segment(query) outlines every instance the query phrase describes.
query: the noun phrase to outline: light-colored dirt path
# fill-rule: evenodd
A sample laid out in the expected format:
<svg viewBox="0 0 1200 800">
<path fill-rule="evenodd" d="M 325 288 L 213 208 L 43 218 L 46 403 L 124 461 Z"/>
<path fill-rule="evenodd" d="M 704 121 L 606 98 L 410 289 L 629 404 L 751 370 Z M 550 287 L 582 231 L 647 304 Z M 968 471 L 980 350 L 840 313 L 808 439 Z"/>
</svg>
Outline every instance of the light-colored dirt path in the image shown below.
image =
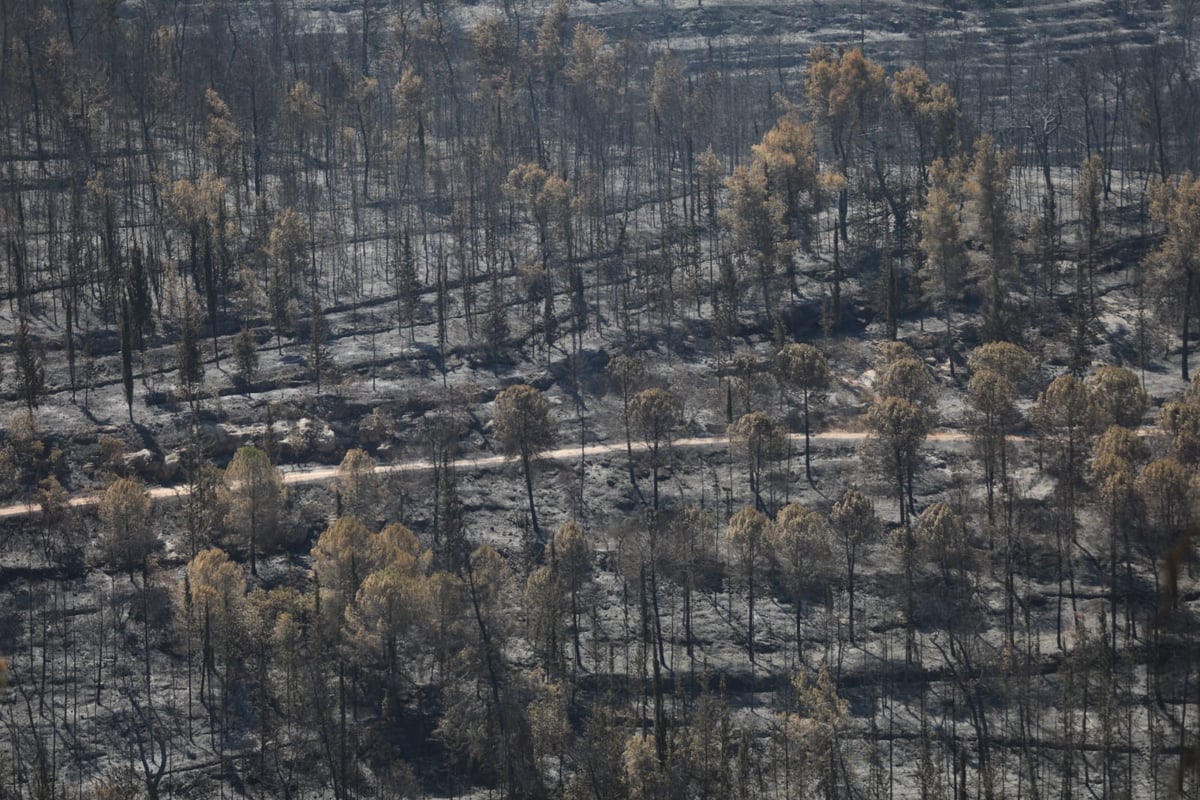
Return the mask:
<svg viewBox="0 0 1200 800">
<path fill-rule="evenodd" d="M 286 469 L 283 480 L 286 485 L 299 485 L 326 482 L 337 477 L 338 467 L 301 467 Z M 498 455 L 456 459 L 452 464 L 456 470 L 481 471 L 501 466 L 509 461 L 506 457 Z M 725 435 L 679 439 L 672 443 L 672 448 L 703 449 L 728 448 L 729 440 Z M 864 432 L 835 430 L 814 433 L 810 436 L 814 443 L 859 443 L 867 436 Z M 375 470 L 376 474 L 414 473 L 431 470 L 434 466 L 426 459 L 396 464 L 380 465 Z M 583 449 L 582 458 L 590 458 L 626 454 L 625 442 L 588 444 Z M 181 499 L 188 494 L 188 486 L 153 486 L 148 489 L 149 498 L 156 501 Z M 0 507 L 0 519 L 18 517 L 40 513 L 40 506 L 29 503 L 20 503 Z M 578 445 L 543 452 L 540 459 L 555 461 L 572 461 L 581 458 L 581 449 Z M 968 434 L 957 431 L 946 430 L 932 432 L 925 441 L 939 443 L 965 442 L 969 440 Z M 92 507 L 99 502 L 99 494 L 89 493 L 71 497 L 69 505 L 78 508 Z M 636 454 L 648 450 L 647 443 L 635 441 L 631 447 Z M 794 442 L 803 442 L 804 436 L 800 434 L 788 434 Z"/>
</svg>

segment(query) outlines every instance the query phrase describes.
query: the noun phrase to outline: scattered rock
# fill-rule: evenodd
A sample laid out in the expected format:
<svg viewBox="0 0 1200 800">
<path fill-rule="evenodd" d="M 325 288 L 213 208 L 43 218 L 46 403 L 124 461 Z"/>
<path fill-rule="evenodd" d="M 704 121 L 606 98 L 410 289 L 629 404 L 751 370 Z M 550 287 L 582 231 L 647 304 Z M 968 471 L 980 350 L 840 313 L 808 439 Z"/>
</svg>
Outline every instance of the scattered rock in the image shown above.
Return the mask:
<svg viewBox="0 0 1200 800">
<path fill-rule="evenodd" d="M 224 426 L 214 423 L 206 422 L 199 425 L 199 434 L 205 446 L 206 452 L 212 457 L 231 455 L 237 450 L 237 443 L 234 438 Z"/>
<path fill-rule="evenodd" d="M 182 457 L 179 451 L 173 451 L 164 457 L 160 470 L 160 479 L 163 483 L 168 484 L 177 482 L 180 478 L 182 473 Z"/>
<path fill-rule="evenodd" d="M 159 454 L 145 448 L 132 453 L 125 454 L 123 458 L 126 474 L 134 475 L 143 481 L 149 483 L 169 483 L 178 472 L 179 466 L 178 457 L 175 453 L 174 473 L 168 470 L 165 459 Z"/>
<path fill-rule="evenodd" d="M 341 422 L 359 419 L 366 413 L 365 409 L 359 406 L 343 402 L 330 402 L 324 410 L 325 415 L 330 421 L 337 422 Z"/>
<path fill-rule="evenodd" d="M 359 420 L 354 438 L 359 444 L 369 450 L 382 444 L 389 435 L 388 427 L 382 415 L 377 410 Z"/>
<path fill-rule="evenodd" d="M 336 434 L 328 424 L 323 423 L 319 423 L 318 432 L 313 441 L 313 450 L 314 454 L 322 456 L 331 456 L 335 454 L 339 448 L 338 438 Z"/>
<path fill-rule="evenodd" d="M 302 417 L 281 443 L 281 452 L 295 460 L 327 460 L 336 454 L 339 449 L 338 437 L 333 430 L 325 421 Z"/>
</svg>

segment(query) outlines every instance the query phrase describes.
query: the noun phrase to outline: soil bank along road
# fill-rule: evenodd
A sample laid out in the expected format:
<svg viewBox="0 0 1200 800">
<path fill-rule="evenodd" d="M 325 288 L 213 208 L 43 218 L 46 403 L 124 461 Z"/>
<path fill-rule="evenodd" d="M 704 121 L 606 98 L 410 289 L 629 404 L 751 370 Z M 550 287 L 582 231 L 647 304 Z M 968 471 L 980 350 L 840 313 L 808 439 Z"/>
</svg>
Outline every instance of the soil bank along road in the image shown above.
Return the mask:
<svg viewBox="0 0 1200 800">
<path fill-rule="evenodd" d="M 589 457 L 624 454 L 628 450 L 624 442 L 565 447 L 543 452 L 538 457 L 542 460 L 566 461 Z M 338 467 L 327 467 L 310 468 L 300 467 L 283 472 L 284 485 L 298 485 L 330 481 L 338 476 Z M 450 463 L 456 470 L 484 470 L 500 466 L 513 460 L 501 454 L 457 459 Z M 730 438 L 721 436 L 678 439 L 671 443 L 671 448 L 720 448 L 729 446 Z M 375 474 L 409 473 L 433 470 L 433 464 L 426 459 L 401 463 L 376 466 Z M 866 438 L 867 433 L 837 430 L 810 434 L 811 442 L 860 442 Z M 189 488 L 185 485 L 148 487 L 148 495 L 153 500 L 181 499 L 189 494 Z M 40 513 L 40 506 L 32 503 L 19 503 L 0 507 L 0 519 L 25 516 Z M 969 442 L 968 434 L 955 431 L 935 431 L 926 436 L 926 442 Z M 72 497 L 68 505 L 78 508 L 92 507 L 100 501 L 101 493 L 88 493 Z M 648 443 L 635 441 L 631 444 L 633 452 L 646 452 L 649 448 Z M 793 433 L 788 436 L 794 442 L 804 442 L 804 433 Z"/>
</svg>

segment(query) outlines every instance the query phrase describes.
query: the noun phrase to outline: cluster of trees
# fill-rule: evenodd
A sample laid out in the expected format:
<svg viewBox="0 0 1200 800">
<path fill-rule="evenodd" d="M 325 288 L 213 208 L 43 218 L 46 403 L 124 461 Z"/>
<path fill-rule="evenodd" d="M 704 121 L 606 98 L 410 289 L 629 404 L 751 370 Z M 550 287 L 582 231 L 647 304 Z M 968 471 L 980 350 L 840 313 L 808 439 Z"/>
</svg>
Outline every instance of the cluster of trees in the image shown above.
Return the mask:
<svg viewBox="0 0 1200 800">
<path fill-rule="evenodd" d="M 656 678 L 653 735 L 631 731 L 616 696 L 584 703 L 583 674 L 599 675 L 617 656 L 594 628 L 592 642 L 582 641 L 584 616 L 596 621 L 598 599 L 588 536 L 578 523 L 565 523 L 552 535 L 545 564 L 522 576 L 491 546 L 479 546 L 455 567 L 442 569 L 410 530 L 394 522 L 374 532 L 355 517 L 343 515 L 322 532 L 312 552 L 311 589 L 253 586 L 245 569 L 217 547 L 196 552 L 173 587 L 147 572 L 138 590 L 143 630 L 130 636 L 133 621 L 118 617 L 98 629 L 100 643 L 112 634 L 111 655 L 96 654 L 94 687 L 118 682 L 138 724 L 127 768 L 114 767 L 96 784 L 98 792 L 121 786 L 121 797 L 156 796 L 171 790 L 169 755 L 186 742 L 218 757 L 215 764 L 271 791 L 294 791 L 314 783 L 327 786 L 335 796 L 421 796 L 423 783 L 462 789 L 479 782 L 500 787 L 508 796 L 661 797 L 730 791 L 752 769 L 771 786 L 838 785 L 837 734 L 849 715 L 825 669 L 814 687 L 800 677 L 791 711 L 773 716 L 771 741 L 764 748 L 756 731 L 737 722 L 715 685 L 667 715 L 661 680 Z M 18 754 L 28 745 L 37 758 L 12 762 L 5 788 L 40 785 L 53 794 L 71 789 L 66 752 L 52 756 L 43 741 L 22 728 L 12 743 Z M 670 525 L 682 537 L 692 537 L 695 557 L 705 557 L 711 518 L 699 509 L 688 509 Z M 156 690 L 158 662 L 142 647 L 167 647 L 186 673 L 172 679 L 176 692 Z M 629 668 L 653 658 L 657 677 L 663 644 L 659 629 L 657 647 L 649 637 L 630 655 L 632 637 L 624 646 Z M 641 565 L 643 634 L 652 631 L 645 564 Z M 439 767 L 418 777 L 410 764 L 436 753 Z M 48 636 L 65 622 L 42 614 Z M 582 706 L 588 719 L 580 730 L 571 719 Z M 135 599 L 113 592 L 111 609 Z M 534 664 L 515 655 L 526 641 Z M 150 603 L 165 601 L 165 613 L 149 614 Z M 409 738 L 416 730 L 432 734 L 426 743 Z"/>
<path fill-rule="evenodd" d="M 6 287 L 13 307 L 15 380 L 30 409 L 47 389 L 41 361 L 51 343 L 67 363 L 59 387 L 88 392 L 99 373 L 90 331 L 119 333 L 122 383 L 132 416 L 138 376 L 149 390 L 166 379 L 193 405 L 204 396 L 205 362 L 230 358 L 244 387 L 253 386 L 268 328 L 278 346 L 299 345 L 318 393 L 331 370 L 329 309 L 376 297 L 392 299 L 354 322 L 380 331 L 390 323 L 413 339 L 424 324 L 442 352 L 465 347 L 498 362 L 512 340 L 551 347 L 569 330 L 573 345 L 615 323 L 624 337 L 706 315 L 727 343 L 748 314 L 782 326 L 789 299 L 819 296 L 828 330 L 844 325 L 848 308 L 879 315 L 893 337 L 901 316 L 922 307 L 942 317 L 952 364 L 961 341 L 1018 339 L 1031 325 L 1064 340 L 1077 371 L 1086 369 L 1097 323 L 1096 274 L 1106 263 L 1105 206 L 1146 200 L 1166 235 L 1142 286 L 1151 305 L 1181 324 L 1185 378 L 1193 301 L 1165 287 L 1191 285 L 1188 181 L 1174 171 L 1198 165 L 1187 119 L 1194 89 L 1171 55 L 1190 41 L 1186 14 L 1176 15 L 1152 47 L 1084 50 L 1064 68 L 1013 66 L 1024 72 L 965 79 L 961 49 L 951 42 L 924 55 L 927 66 L 889 70 L 857 49 L 813 49 L 801 70 L 772 75 L 740 67 L 717 46 L 695 63 L 632 39 L 612 37 L 556 0 L 532 24 L 511 3 L 464 29 L 448 2 L 407 4 L 387 9 L 367 1 L 349 31 L 311 30 L 298 9 L 205 4 L 195 25 L 184 8 L 150 4 L 125 17 L 101 2 L 56 9 L 28 0 L 2 33 L 10 90 L 0 100 L 6 127 L 0 153 L 12 166 L 0 191 L 6 238 Z M 1069 178 L 1080 214 L 1075 238 L 1063 212 L 1061 169 L 1080 164 Z M 983 295 L 982 324 L 955 335 L 953 311 Z M 1011 173 L 1036 166 L 1045 180 L 1013 187 Z M 1060 259 L 1074 241 L 1079 265 L 1065 282 Z M 1024 80 L 1033 87 L 1022 105 L 1003 86 Z M 155 347 L 173 347 L 169 377 Z M 821 255 L 820 269 L 805 269 L 804 250 Z"/>
<path fill-rule="evenodd" d="M 1184 730 L 1192 665 L 1177 642 L 1187 635 L 1187 612 L 1163 604 L 1184 577 L 1200 460 L 1200 390 L 1164 405 L 1153 428 L 1143 429 L 1150 401 L 1133 371 L 1107 366 L 1081 379 L 1066 371 L 1048 382 L 1031 354 L 1009 342 L 986 343 L 969 353 L 965 416 L 958 437 L 970 443 L 986 492 L 928 494 L 923 444 L 934 429 L 938 385 L 913 348 L 893 341 L 879 348 L 862 458 L 879 482 L 781 503 L 767 474 L 786 458 L 788 423 L 752 410 L 732 424 L 730 459 L 750 481 L 742 510 L 652 494 L 644 499 L 642 517 L 601 530 L 568 520 L 524 554 L 475 545 L 457 491 L 445 417 L 430 422 L 432 513 L 420 537 L 401 524 L 379 522 L 387 492 L 371 455 L 353 449 L 344 458 L 337 482 L 338 515 L 317 537 L 305 570 L 291 554 L 265 574 L 261 559 L 296 540 L 280 475 L 262 449 L 242 448 L 222 475 L 209 466 L 171 522 L 153 510 L 144 487 L 127 477 L 113 480 L 99 505 L 100 558 L 109 570 L 132 577 L 108 590 L 93 631 L 59 612 L 66 586 L 31 610 L 30 648 L 12 663 L 18 687 L 56 707 L 54 683 L 119 687 L 133 720 L 127 754 L 132 784 L 153 795 L 169 786 L 170 767 L 185 739 L 248 779 L 282 790 L 318 782 L 342 797 L 373 793 L 405 797 L 463 776 L 515 796 L 688 797 L 739 784 L 750 797 L 785 791 L 843 796 L 904 781 L 933 796 L 1005 796 L 1026 783 L 1069 796 L 1078 782 L 1121 795 L 1143 778 L 1169 780 L 1168 738 Z M 635 359 L 621 355 L 609 363 L 614 391 L 627 398 L 631 491 L 642 467 L 655 485 L 684 460 L 671 446 L 684 406 Z M 831 371 L 820 349 L 790 343 L 771 358 L 726 376 L 752 408 L 773 396 L 801 430 Z M 521 467 L 534 516 L 530 471 L 553 440 L 550 407 L 537 389 L 518 383 L 494 400 L 493 436 Z M 730 711 L 720 681 L 708 673 L 714 614 L 734 627 L 745 661 L 722 664 L 724 677 L 749 692 L 762 675 L 791 678 L 764 720 L 749 722 Z M 39 730 L 68 724 L 30 710 L 15 747 L 59 759 Z M 191 559 L 173 576 L 155 555 L 163 528 L 177 529 Z M 62 496 L 43 505 L 64 529 L 76 523 Z M 919 728 L 895 715 L 917 708 L 900 677 L 919 686 Z M 911 752 L 878 733 L 885 722 L 911 735 Z M 895 514 L 881 514 L 871 496 L 877 487 L 894 497 Z M 15 786 L 31 785 L 37 761 L 10 773 Z M 896 626 L 877 626 L 880 602 L 897 610 Z M 882 660 L 877 671 L 857 663 L 860 651 Z M 864 570 L 872 624 L 863 632 Z M 1036 455 L 1036 479 L 1019 476 Z M 870 710 L 850 714 L 849 696 Z M 1144 767 L 1125 755 L 1148 753 Z"/>
<path fill-rule="evenodd" d="M 210 773 L 287 794 L 320 784 L 339 798 L 487 785 L 514 797 L 876 796 L 904 781 L 925 797 L 1135 795 L 1143 784 L 1191 788 L 1166 765 L 1195 743 L 1190 611 L 1180 602 L 1200 485 L 1200 390 L 1193 384 L 1143 429 L 1151 402 L 1134 371 L 1092 364 L 1115 237 L 1153 233 L 1130 276 L 1138 367 L 1155 356 L 1145 310 L 1178 325 L 1183 379 L 1188 379 L 1200 213 L 1200 167 L 1186 2 L 1153 45 L 1084 49 L 1061 64 L 972 66 L 956 42 L 928 47 L 923 68 L 879 63 L 858 48 L 814 48 L 798 70 L 748 68 L 719 44 L 695 59 L 602 29 L 557 0 L 531 21 L 511 2 L 463 27 L 449 2 L 360 3 L 348 30 L 317 29 L 290 4 L 15 2 L 0 25 L 1 225 L 12 330 L 9 384 L 30 413 L 5 430 L 0 479 L 36 498 L 42 515 L 28 526 L 52 567 L 22 601 L 2 711 L 10 757 L 0 768 L 0 795 L 78 795 L 95 777 L 78 757 L 97 728 L 120 740 L 96 793 L 114 798 L 175 792 L 181 752 L 203 750 Z M 200 411 L 228 360 L 242 389 L 259 391 L 260 361 L 296 348 L 318 394 L 342 368 L 331 340 L 351 328 L 378 333 L 480 355 L 496 367 L 520 349 L 579 352 L 593 336 L 631 354 L 650 336 L 671 348 L 684 321 L 712 347 L 728 425 L 729 481 L 715 496 L 660 491 L 687 461 L 675 445 L 692 407 L 641 358 L 618 354 L 605 367 L 621 416 L 635 515 L 588 519 L 584 464 L 575 520 L 538 506 L 538 456 L 561 442 L 549 400 L 525 383 L 500 391 L 492 405 L 492 445 L 520 466 L 531 536 L 524 551 L 501 553 L 469 524 L 454 464 L 463 408 L 438 408 L 414 437 L 431 466 L 405 528 L 368 452 L 350 450 L 310 552 L 301 544 L 316 515 L 286 489 L 269 441 L 239 450 L 222 472 L 192 446 L 183 465 L 189 491 L 176 513 L 160 513 L 115 446 L 102 442 L 108 476 L 95 523 L 80 520 L 63 485 L 71 471 L 31 416 L 51 387 L 90 393 L 112 355 L 131 421 L 138 379 L 149 391 L 168 375 L 177 397 Z M 797 342 L 799 303 L 816 309 L 827 334 L 882 322 L 857 479 L 833 487 L 810 442 L 835 381 L 825 346 Z M 928 456 L 932 437 L 970 444 L 968 471 L 947 481 Z M 965 388 L 962 419 L 943 419 L 932 361 Z M 896 340 L 907 315 L 941 327 L 919 352 Z M 758 721 L 733 711 L 725 695 L 774 692 Z M 750 329 L 775 339 L 771 357 L 736 347 Z M 1134 231 L 1108 225 L 1118 206 L 1145 210 Z M 584 384 L 575 358 L 571 378 L 583 438 Z M 723 654 L 712 630 L 731 631 L 745 656 Z M 803 433 L 803 482 L 791 460 Z M 977 465 L 983 492 L 965 489 Z"/>
</svg>

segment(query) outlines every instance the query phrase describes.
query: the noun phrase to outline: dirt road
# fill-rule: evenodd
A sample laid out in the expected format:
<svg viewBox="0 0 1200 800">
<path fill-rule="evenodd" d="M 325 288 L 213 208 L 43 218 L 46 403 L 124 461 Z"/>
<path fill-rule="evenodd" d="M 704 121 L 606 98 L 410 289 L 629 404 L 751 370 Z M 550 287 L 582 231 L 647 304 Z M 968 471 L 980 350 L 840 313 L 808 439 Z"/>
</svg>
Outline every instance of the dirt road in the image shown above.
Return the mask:
<svg viewBox="0 0 1200 800">
<path fill-rule="evenodd" d="M 338 467 L 301 467 L 285 470 L 283 480 L 286 485 L 301 485 L 329 481 L 337 477 Z M 510 461 L 506 457 L 497 455 L 462 458 L 452 462 L 455 469 L 465 471 L 480 471 L 500 466 Z M 834 430 L 811 434 L 813 443 L 860 443 L 867 435 L 863 432 Z M 723 436 L 678 439 L 671 444 L 673 448 L 727 448 L 730 440 Z M 426 459 L 396 464 L 380 465 L 375 470 L 376 474 L 413 473 L 431 470 L 434 466 Z M 625 454 L 626 450 L 625 442 L 590 444 L 583 448 L 583 458 Z M 149 498 L 156 501 L 181 499 L 188 494 L 188 486 L 153 486 L 148 489 Z M 29 503 L 20 503 L 0 507 L 0 519 L 25 516 L 40 513 L 40 506 Z M 541 456 L 542 460 L 573 461 L 581 458 L 581 447 L 571 446 L 544 452 Z M 926 438 L 928 442 L 964 442 L 970 440 L 966 433 L 946 430 L 933 432 Z M 73 507 L 84 508 L 96 505 L 101 497 L 96 492 L 73 496 L 68 503 Z M 634 441 L 632 445 L 633 452 L 645 452 L 648 448 L 647 443 Z M 794 442 L 803 442 L 804 434 L 788 434 Z"/>
</svg>

